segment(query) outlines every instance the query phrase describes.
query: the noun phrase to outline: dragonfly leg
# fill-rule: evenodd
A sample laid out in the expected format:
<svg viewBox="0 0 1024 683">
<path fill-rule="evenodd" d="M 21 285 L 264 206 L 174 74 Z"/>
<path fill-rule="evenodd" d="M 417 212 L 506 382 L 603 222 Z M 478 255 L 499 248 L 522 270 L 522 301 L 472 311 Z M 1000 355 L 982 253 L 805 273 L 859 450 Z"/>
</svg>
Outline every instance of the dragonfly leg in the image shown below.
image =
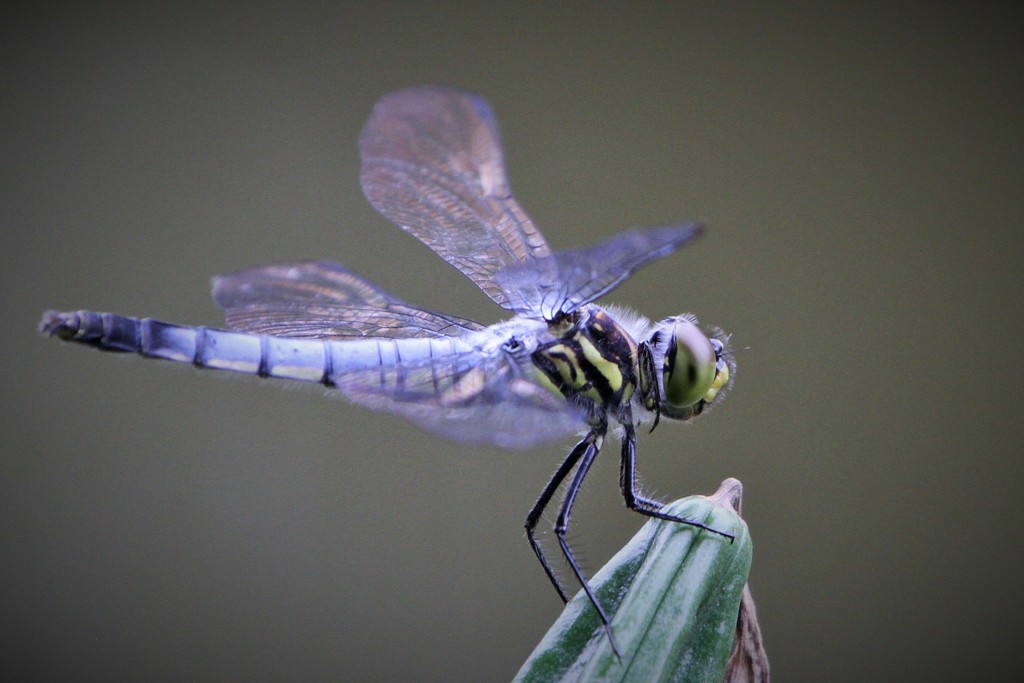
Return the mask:
<svg viewBox="0 0 1024 683">
<path fill-rule="evenodd" d="M 567 531 L 573 505 L 592 464 L 598 454 L 604 437 L 603 429 L 599 432 L 595 429 L 590 432 L 584 441 L 589 444 L 584 451 L 574 475 L 566 490 L 554 528 L 559 545 L 572 571 L 598 614 L 613 650 L 618 657 L 619 651 L 610 628 L 610 620 L 597 598 L 578 564 L 566 538 Z"/>
<path fill-rule="evenodd" d="M 604 436 L 604 428 L 595 428 L 590 431 L 572 450 L 559 467 L 540 495 L 527 517 L 526 528 L 529 542 L 560 597 L 566 603 L 568 598 L 535 537 L 535 528 L 543 511 L 550 502 L 556 490 L 575 467 L 576 471 L 565 492 L 554 527 L 559 546 L 573 573 L 581 585 L 598 615 L 615 653 L 619 652 L 611 631 L 609 618 L 597 598 L 578 564 L 566 538 L 566 534 L 573 505 L 584 480 L 600 449 Z"/>
<path fill-rule="evenodd" d="M 568 597 L 545 556 L 543 550 L 536 537 L 535 530 L 541 516 L 557 490 L 566 477 L 575 467 L 584 453 L 593 446 L 594 436 L 592 432 L 574 446 L 543 489 L 527 516 L 525 526 L 528 540 L 538 559 L 563 602 L 568 602 Z"/>
<path fill-rule="evenodd" d="M 688 525 L 719 535 L 732 541 L 734 535 L 717 530 L 702 523 L 661 512 L 662 504 L 655 500 L 642 496 L 639 491 L 637 484 L 635 440 L 635 431 L 631 423 L 623 421 L 624 428 L 620 466 L 620 485 L 626 506 L 630 509 L 643 515 L 656 518 Z"/>
</svg>

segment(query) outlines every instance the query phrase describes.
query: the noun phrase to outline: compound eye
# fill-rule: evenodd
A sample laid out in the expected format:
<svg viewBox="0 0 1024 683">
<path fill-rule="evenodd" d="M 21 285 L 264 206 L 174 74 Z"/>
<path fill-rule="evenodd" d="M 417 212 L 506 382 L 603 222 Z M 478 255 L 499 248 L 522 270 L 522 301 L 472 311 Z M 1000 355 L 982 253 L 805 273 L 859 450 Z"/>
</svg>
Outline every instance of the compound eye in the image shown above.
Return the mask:
<svg viewBox="0 0 1024 683">
<path fill-rule="evenodd" d="M 710 339 L 695 325 L 689 321 L 679 320 L 673 325 L 663 364 L 664 400 L 675 407 L 689 407 L 703 399 L 709 399 L 708 395 L 716 379 L 718 355 Z"/>
</svg>

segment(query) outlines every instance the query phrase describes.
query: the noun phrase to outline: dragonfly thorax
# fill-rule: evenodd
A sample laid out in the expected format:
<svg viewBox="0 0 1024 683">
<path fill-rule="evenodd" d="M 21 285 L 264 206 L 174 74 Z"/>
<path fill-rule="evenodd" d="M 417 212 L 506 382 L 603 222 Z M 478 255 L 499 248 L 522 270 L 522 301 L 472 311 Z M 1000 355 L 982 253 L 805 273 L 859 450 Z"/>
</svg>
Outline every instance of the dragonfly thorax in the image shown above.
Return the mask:
<svg viewBox="0 0 1024 683">
<path fill-rule="evenodd" d="M 600 308 L 588 306 L 573 314 L 571 318 L 572 324 L 556 339 L 540 346 L 532 355 L 533 362 L 538 371 L 538 378 L 543 385 L 568 399 L 589 401 L 592 406 L 606 412 L 630 401 L 638 384 L 638 345 L 626 329 Z"/>
</svg>

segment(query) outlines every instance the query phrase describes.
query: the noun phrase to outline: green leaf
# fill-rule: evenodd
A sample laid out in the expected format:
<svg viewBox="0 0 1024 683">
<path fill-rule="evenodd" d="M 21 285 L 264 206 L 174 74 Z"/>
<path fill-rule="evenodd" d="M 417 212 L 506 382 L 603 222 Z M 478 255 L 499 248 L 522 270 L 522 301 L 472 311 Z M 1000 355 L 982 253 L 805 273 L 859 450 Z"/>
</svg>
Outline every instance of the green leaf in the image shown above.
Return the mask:
<svg viewBox="0 0 1024 683">
<path fill-rule="evenodd" d="M 533 682 L 550 681 L 722 681 L 737 627 L 737 616 L 752 557 L 752 545 L 747 528 L 738 511 L 743 486 L 736 479 L 726 479 L 714 496 L 693 496 L 665 505 L 663 512 L 703 524 L 736 538 L 732 541 L 720 535 L 680 523 L 652 519 L 590 580 L 598 599 L 612 617 L 612 630 L 622 656 L 617 657 L 592 605 L 582 591 L 573 598 L 517 674 L 515 681 Z"/>
</svg>

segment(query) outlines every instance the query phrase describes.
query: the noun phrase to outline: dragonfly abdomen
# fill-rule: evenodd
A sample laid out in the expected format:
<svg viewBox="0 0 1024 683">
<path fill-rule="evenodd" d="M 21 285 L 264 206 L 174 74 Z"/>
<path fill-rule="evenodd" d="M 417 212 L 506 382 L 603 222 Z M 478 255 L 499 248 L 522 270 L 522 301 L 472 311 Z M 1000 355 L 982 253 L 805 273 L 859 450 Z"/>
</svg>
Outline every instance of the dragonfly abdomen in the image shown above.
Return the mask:
<svg viewBox="0 0 1024 683">
<path fill-rule="evenodd" d="M 150 318 L 140 319 L 116 314 L 87 311 L 65 312 L 49 311 L 44 316 L 39 328 L 43 333 L 108 351 L 137 353 L 143 356 L 193 364 L 199 367 L 232 371 L 261 376 L 334 384 L 325 340 L 274 337 L 168 323 Z"/>
<path fill-rule="evenodd" d="M 322 339 L 272 336 L 174 324 L 150 318 L 134 318 L 117 314 L 88 311 L 62 312 L 50 311 L 45 314 L 40 324 L 42 333 L 107 351 L 137 353 L 143 356 L 193 364 L 199 367 L 231 371 L 260 376 L 322 383 L 333 387 L 339 375 L 373 369 L 380 372 L 379 388 L 400 387 L 407 383 L 409 373 L 426 365 L 429 371 L 451 379 L 458 368 L 452 363 L 445 364 L 441 358 L 456 358 L 472 349 L 464 343 L 452 337 Z M 435 383 L 434 391 L 440 391 L 447 386 Z"/>
</svg>

